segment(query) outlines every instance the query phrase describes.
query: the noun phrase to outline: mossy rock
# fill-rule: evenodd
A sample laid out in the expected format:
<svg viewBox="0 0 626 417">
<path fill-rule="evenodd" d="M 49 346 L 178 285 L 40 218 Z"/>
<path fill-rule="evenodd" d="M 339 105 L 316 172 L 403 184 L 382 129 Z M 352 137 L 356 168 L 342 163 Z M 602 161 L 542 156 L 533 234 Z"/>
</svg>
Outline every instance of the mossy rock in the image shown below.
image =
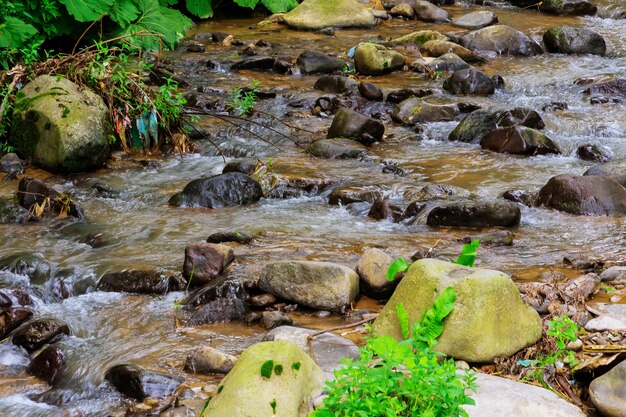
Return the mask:
<svg viewBox="0 0 626 417">
<path fill-rule="evenodd" d="M 447 262 L 431 259 L 421 259 L 412 265 L 373 325 L 374 335 L 391 335 L 400 341 L 401 332 L 395 306 L 401 303 L 405 306 L 411 323 L 418 321 L 425 311 L 432 306 L 435 299 L 446 287 L 452 287 L 456 291 L 457 297 L 452 313 L 444 320 L 445 327 L 436 349 L 454 358 L 474 362 L 489 362 L 500 356 L 509 356 L 539 340 L 542 334 L 542 326 L 540 318 L 536 311 L 522 301 L 519 291 L 509 276 L 499 271 L 476 268 L 470 268 Z"/>
<path fill-rule="evenodd" d="M 424 44 L 429 41 L 435 40 L 444 41 L 450 41 L 449 37 L 437 31 L 431 30 L 422 30 L 413 32 L 391 40 L 392 41 L 387 42 L 388 45 L 415 45 L 420 46 Z"/>
<path fill-rule="evenodd" d="M 405 62 L 406 58 L 400 53 L 381 45 L 373 43 L 365 43 L 360 45 L 356 48 L 354 57 L 356 71 L 363 75 L 379 75 L 391 72 L 402 68 Z"/>
<path fill-rule="evenodd" d="M 211 399 L 201 417 L 223 417 L 227 416 L 248 417 L 307 417 L 312 410 L 312 401 L 321 392 L 325 379 L 322 370 L 302 349 L 295 344 L 284 340 L 264 342 L 253 345 L 244 351 L 233 368 L 224 379 L 218 388 L 217 392 Z"/>
<path fill-rule="evenodd" d="M 109 111 L 102 99 L 88 88 L 82 89 L 76 84 L 62 77 L 44 75 L 37 78 L 26 85 L 22 91 L 25 95 L 16 101 L 11 136 L 11 141 L 20 156 L 43 168 L 56 173 L 75 173 L 88 171 L 101 167 L 109 156 L 109 145 L 108 138 L 110 131 Z"/>
<path fill-rule="evenodd" d="M 284 22 L 289 26 L 296 29 L 305 30 L 317 30 L 332 27 L 338 28 L 359 27 L 373 27 L 377 23 L 373 13 L 355 0 L 305 0 L 297 7 L 284 15 Z"/>
</svg>

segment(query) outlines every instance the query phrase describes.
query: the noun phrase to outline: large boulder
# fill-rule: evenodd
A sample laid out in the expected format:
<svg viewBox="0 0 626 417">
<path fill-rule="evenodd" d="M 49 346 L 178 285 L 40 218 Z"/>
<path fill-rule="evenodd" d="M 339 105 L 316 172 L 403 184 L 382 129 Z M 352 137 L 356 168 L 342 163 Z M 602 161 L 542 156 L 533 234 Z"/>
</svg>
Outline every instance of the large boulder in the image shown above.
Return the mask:
<svg viewBox="0 0 626 417">
<path fill-rule="evenodd" d="M 491 78 L 481 71 L 471 68 L 456 71 L 448 78 L 443 82 L 443 88 L 450 93 L 460 95 L 474 95 L 485 96 L 493 94 L 495 91 L 495 85 Z"/>
<path fill-rule="evenodd" d="M 525 155 L 535 155 L 556 154 L 560 153 L 558 146 L 552 140 L 542 133 L 537 130 L 522 126 L 512 126 L 493 130 L 482 139 L 480 143 L 481 147 L 487 149 L 497 152 Z"/>
<path fill-rule="evenodd" d="M 448 121 L 452 121 L 460 112 L 456 105 L 450 105 L 446 104 L 442 105 L 429 103 L 420 98 L 412 97 L 396 105 L 392 114 L 392 119 L 396 122 L 411 126 L 419 123 Z"/>
<path fill-rule="evenodd" d="M 478 228 L 493 227 L 497 226 L 502 227 L 513 227 L 519 225 L 521 218 L 521 212 L 517 204 L 507 201 L 498 201 L 494 202 L 457 202 L 449 203 L 435 207 L 427 214 L 427 224 L 431 226 L 446 227 L 457 227 Z"/>
<path fill-rule="evenodd" d="M 589 387 L 590 397 L 593 403 L 602 414 L 607 417 L 626 417 L 626 360 L 624 360 L 608 372 L 592 381 Z"/>
<path fill-rule="evenodd" d="M 547 389 L 514 381 L 506 378 L 476 372 L 476 384 L 478 388 L 476 393 L 470 396 L 475 401 L 475 405 L 462 406 L 468 413 L 469 417 L 505 416 L 526 417 L 585 417 L 585 413 L 577 407 Z"/>
<path fill-rule="evenodd" d="M 534 110 L 526 108 L 515 108 L 510 110 L 493 108 L 485 110 L 477 110 L 469 114 L 462 119 L 454 130 L 449 134 L 448 139 L 452 141 L 458 141 L 470 143 L 480 143 L 483 138 L 492 131 L 497 128 L 521 125 L 535 129 L 543 129 L 545 124 L 540 115 Z"/>
<path fill-rule="evenodd" d="M 285 341 L 273 341 L 254 344 L 244 351 L 233 368 L 223 380 L 215 395 L 211 399 L 202 415 L 206 417 L 244 416 L 249 417 L 266 417 L 272 415 L 276 417 L 307 417 L 313 408 L 313 400 L 320 394 L 325 380 L 323 372 L 307 354 L 295 344 Z"/>
<path fill-rule="evenodd" d="M 506 55 L 512 55 L 531 56 L 543 53 L 540 45 L 527 35 L 517 30 L 505 25 L 493 25 L 469 33 L 461 38 L 461 44 L 471 50 L 478 50 L 493 51 L 499 54 Z"/>
<path fill-rule="evenodd" d="M 207 178 L 196 179 L 187 184 L 182 191 L 176 194 L 170 198 L 169 203 L 171 206 L 182 207 L 196 207 L 217 208 L 230 207 L 244 205 L 256 202 L 263 196 L 263 191 L 259 183 L 243 173 L 232 172 L 232 173 L 221 174 Z"/>
<path fill-rule="evenodd" d="M 371 11 L 367 9 L 356 0 L 305 0 L 296 8 L 285 14 L 284 21 L 289 27 L 302 30 L 316 30 L 331 27 L 339 28 L 356 27 L 374 27 L 377 21 Z"/>
<path fill-rule="evenodd" d="M 316 73 L 331 73 L 337 71 L 341 71 L 347 64 L 342 60 L 316 51 L 306 50 L 299 55 L 296 62 L 301 69 L 303 73 L 307 74 Z"/>
<path fill-rule="evenodd" d="M 395 71 L 402 68 L 406 59 L 402 54 L 386 47 L 382 45 L 368 42 L 358 45 L 355 51 L 354 56 L 355 67 L 357 72 L 363 75 L 379 75 Z"/>
<path fill-rule="evenodd" d="M 383 123 L 379 120 L 373 119 L 346 108 L 341 108 L 335 115 L 327 135 L 327 139 L 338 138 L 348 138 L 353 139 L 365 145 L 370 145 L 381 140 L 385 129 Z"/>
<path fill-rule="evenodd" d="M 558 26 L 551 28 L 544 33 L 543 38 L 544 43 L 548 52 L 568 54 L 591 54 L 604 56 L 606 52 L 606 43 L 603 37 L 594 31 L 584 28 L 579 28 L 564 26 Z"/>
<path fill-rule="evenodd" d="M 133 364 L 121 364 L 114 366 L 107 370 L 105 377 L 119 392 L 138 401 L 142 401 L 146 398 L 165 398 L 171 395 L 180 384 L 180 380 L 173 376 L 158 372 L 149 371 Z"/>
<path fill-rule="evenodd" d="M 498 18 L 493 12 L 484 10 L 485 11 L 477 11 L 471 12 L 458 18 L 452 19 L 452 24 L 466 29 L 475 30 L 490 26 L 498 23 Z"/>
<path fill-rule="evenodd" d="M 587 170 L 583 175 L 586 176 L 603 176 L 608 177 L 614 180 L 619 183 L 626 188 L 626 159 L 620 159 L 613 161 L 609 162 L 599 165 L 597 165 Z"/>
<path fill-rule="evenodd" d="M 225 269 L 234 261 L 234 252 L 232 248 L 226 245 L 201 242 L 188 245 L 185 249 L 185 258 L 183 266 L 183 274 L 186 279 L 191 281 L 191 285 L 203 285 L 208 283 L 222 274 Z"/>
<path fill-rule="evenodd" d="M 537 204 L 573 214 L 584 215 L 626 216 L 626 188 L 609 177 L 595 176 L 578 176 L 565 174 L 551 178 L 539 193 Z"/>
<path fill-rule="evenodd" d="M 428 1 L 420 0 L 416 0 L 413 6 L 417 17 L 420 20 L 428 22 L 446 22 L 449 20 L 449 16 L 448 12 L 436 6 L 432 3 Z"/>
<path fill-rule="evenodd" d="M 13 125 L 11 140 L 19 154 L 38 166 L 56 173 L 78 173 L 100 168 L 108 158 L 110 149 L 108 137 L 111 131 L 109 109 L 98 95 L 86 88 L 82 88 L 63 77 L 43 75 L 30 82 L 21 90 L 22 96 L 14 105 Z"/>
<path fill-rule="evenodd" d="M 345 266 L 328 262 L 306 261 L 281 261 L 268 264 L 263 268 L 258 285 L 262 290 L 273 294 L 280 298 L 295 302 L 311 308 L 340 312 L 344 311 L 351 302 L 355 301 L 359 293 L 359 278 L 356 272 Z"/>
<path fill-rule="evenodd" d="M 542 322 L 537 312 L 523 302 L 520 293 L 510 277 L 499 271 L 467 267 L 433 259 L 424 259 L 414 262 L 371 328 L 376 335 L 390 335 L 400 340 L 402 337 L 396 307 L 402 302 L 408 312 L 410 323 L 418 321 L 424 312 L 431 307 L 437 295 L 448 287 L 453 287 L 457 296 L 453 311 L 445 320 L 445 326 L 436 349 L 454 358 L 475 362 L 489 362 L 500 356 L 509 356 L 521 349 L 537 342 L 542 334 Z"/>
<path fill-rule="evenodd" d="M 393 292 L 399 281 L 398 280 L 392 281 L 387 280 L 386 276 L 387 270 L 394 260 L 391 256 L 379 249 L 374 248 L 366 251 L 359 260 L 355 269 L 360 278 L 360 287 L 363 294 L 375 299 L 387 299 Z"/>
</svg>

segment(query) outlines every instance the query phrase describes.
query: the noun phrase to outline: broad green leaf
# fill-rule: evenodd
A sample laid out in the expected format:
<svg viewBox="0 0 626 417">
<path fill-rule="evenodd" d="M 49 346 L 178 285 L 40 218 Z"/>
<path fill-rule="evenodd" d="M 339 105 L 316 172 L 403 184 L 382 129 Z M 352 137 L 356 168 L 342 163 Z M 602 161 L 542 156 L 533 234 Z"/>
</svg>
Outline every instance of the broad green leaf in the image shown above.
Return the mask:
<svg viewBox="0 0 626 417">
<path fill-rule="evenodd" d="M 430 343 L 434 342 L 441 334 L 444 328 L 443 321 L 452 311 L 454 307 L 454 303 L 456 299 L 456 293 L 452 287 L 448 287 L 437 297 L 432 308 L 428 309 L 423 315 L 419 322 L 415 327 L 415 333 L 424 338 Z"/>
<path fill-rule="evenodd" d="M 192 25 L 192 21 L 176 10 L 170 9 L 160 6 L 158 0 L 135 0 L 135 4 L 139 7 L 141 13 L 138 19 L 133 23 L 120 31 L 119 35 L 138 35 L 128 38 L 132 44 L 151 50 L 156 50 L 164 46 L 168 48 L 173 48 L 176 44 L 179 38 L 183 36 L 185 30 Z"/>
<path fill-rule="evenodd" d="M 102 15 L 107 14 L 116 0 L 59 0 L 66 8 L 69 13 L 79 22 L 92 22 L 98 20 Z"/>
<path fill-rule="evenodd" d="M 405 307 L 403 303 L 401 303 L 396 306 L 396 310 L 400 325 L 403 338 L 408 340 L 409 334 L 409 317 Z"/>
<path fill-rule="evenodd" d="M 407 263 L 404 258 L 399 258 L 392 262 L 387 271 L 386 276 L 387 280 L 391 281 L 395 280 L 395 278 L 398 273 L 406 271 L 409 267 L 411 265 Z"/>
<path fill-rule="evenodd" d="M 0 25 L 0 48 L 6 48 L 11 49 L 20 47 L 38 33 L 35 27 L 15 17 L 7 16 L 9 17 L 5 17 L 5 22 Z"/>
<path fill-rule="evenodd" d="M 461 253 L 457 259 L 454 263 L 470 267 L 473 267 L 477 253 L 477 250 L 480 245 L 480 240 L 475 240 L 470 243 L 463 246 Z"/>
<path fill-rule="evenodd" d="M 270 12 L 275 13 L 281 13 L 289 11 L 293 9 L 298 6 L 298 2 L 295 0 L 261 0 L 261 2 Z"/>
<path fill-rule="evenodd" d="M 109 12 L 111 19 L 122 27 L 124 27 L 128 25 L 139 17 L 140 11 L 138 7 L 134 4 L 133 0 L 117 0 Z"/>
<path fill-rule="evenodd" d="M 253 8 L 255 8 L 259 1 L 260 0 L 234 0 L 235 3 L 242 7 Z"/>
<path fill-rule="evenodd" d="M 208 18 L 213 16 L 212 0 L 186 0 L 186 6 L 188 11 L 196 16 L 203 19 Z"/>
</svg>

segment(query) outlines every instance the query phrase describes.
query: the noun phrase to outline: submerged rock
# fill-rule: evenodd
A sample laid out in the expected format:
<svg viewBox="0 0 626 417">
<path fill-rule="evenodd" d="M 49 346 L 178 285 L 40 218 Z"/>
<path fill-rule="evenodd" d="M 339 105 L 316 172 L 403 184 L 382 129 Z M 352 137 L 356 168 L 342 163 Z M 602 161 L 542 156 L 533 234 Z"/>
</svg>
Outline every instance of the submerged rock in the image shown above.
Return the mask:
<svg viewBox="0 0 626 417">
<path fill-rule="evenodd" d="M 558 146 L 549 138 L 539 131 L 524 126 L 512 126 L 493 130 L 482 139 L 480 143 L 481 147 L 487 149 L 497 152 L 532 156 L 533 155 L 558 154 L 560 153 Z"/>
<path fill-rule="evenodd" d="M 337 138 L 347 138 L 354 139 L 359 142 L 366 145 L 370 145 L 381 140 L 385 130 L 383 123 L 378 120 L 370 118 L 347 108 L 341 108 L 336 114 L 330 127 L 327 136 L 328 139 Z"/>
<path fill-rule="evenodd" d="M 61 350 L 55 346 L 49 346 L 43 350 L 32 360 L 27 369 L 28 373 L 45 381 L 50 385 L 53 386 L 58 382 L 62 375 L 65 364 L 64 356 Z"/>
<path fill-rule="evenodd" d="M 514 203 L 506 201 L 498 201 L 494 202 L 460 202 L 450 203 L 433 208 L 429 213 L 427 217 L 427 223 L 429 226 L 450 227 L 457 227 L 480 228 L 497 226 L 502 227 L 513 227 L 519 225 L 521 217 L 521 212 L 518 206 Z"/>
<path fill-rule="evenodd" d="M 246 245 L 251 243 L 254 239 L 254 236 L 250 234 L 245 232 L 234 231 L 232 232 L 217 232 L 212 234 L 207 238 L 207 242 L 210 243 L 216 244 L 229 242 L 233 242 Z"/>
<path fill-rule="evenodd" d="M 362 144 L 352 139 L 338 138 L 333 139 L 323 139 L 314 142 L 307 147 L 307 152 L 316 157 L 328 159 L 352 159 L 359 158 L 365 155 L 368 149 Z"/>
<path fill-rule="evenodd" d="M 456 71 L 448 78 L 443 82 L 443 89 L 453 94 L 472 95 L 479 95 L 484 96 L 493 94 L 495 91 L 495 85 L 491 78 L 482 72 L 471 68 Z"/>
<path fill-rule="evenodd" d="M 247 58 L 236 62 L 231 66 L 231 70 L 250 70 L 269 71 L 273 70 L 276 60 L 275 58 L 267 56 L 254 56 L 256 57 Z"/>
<path fill-rule="evenodd" d="M 30 177 L 25 177 L 20 180 L 18 187 L 17 196 L 19 205 L 31 212 L 39 215 L 37 207 L 41 207 L 41 212 L 40 216 L 72 216 L 84 221 L 84 214 L 81 208 L 74 203 L 67 194 L 61 193 L 50 187 L 41 181 Z"/>
<path fill-rule="evenodd" d="M 499 54 L 506 55 L 510 55 L 531 56 L 544 53 L 541 46 L 527 35 L 522 32 L 505 25 L 496 25 L 486 27 L 470 33 L 461 38 L 461 44 L 471 50 L 476 50 L 493 51 Z"/>
<path fill-rule="evenodd" d="M 31 352 L 35 351 L 47 343 L 50 343 L 63 335 L 69 335 L 70 331 L 69 327 L 66 323 L 59 320 L 51 319 L 43 319 L 39 320 L 36 320 L 29 323 L 14 333 L 12 340 L 13 344 L 20 346 Z"/>
<path fill-rule="evenodd" d="M 222 274 L 225 269 L 232 263 L 235 257 L 233 249 L 227 245 L 208 243 L 195 243 L 185 247 L 185 258 L 183 266 L 183 275 L 187 280 L 191 280 L 191 284 L 195 286 L 208 283 Z"/>
<path fill-rule="evenodd" d="M 227 374 L 233 367 L 237 360 L 237 358 L 212 347 L 203 347 L 195 350 L 187 356 L 184 367 L 184 369 L 190 372 L 202 374 Z"/>
<path fill-rule="evenodd" d="M 355 0 L 305 0 L 297 7 L 284 15 L 284 21 L 290 28 L 305 30 L 317 30 L 332 27 L 337 28 L 360 27 L 372 27 L 376 25 L 376 20 L 372 12 Z"/>
<path fill-rule="evenodd" d="M 514 239 L 514 234 L 507 230 L 489 232 L 462 237 L 461 241 L 468 244 L 475 240 L 480 240 L 481 246 L 512 246 Z"/>
<path fill-rule="evenodd" d="M 158 372 L 148 371 L 136 365 L 130 364 L 121 364 L 112 367 L 106 373 L 105 378 L 121 393 L 136 400 L 141 401 L 148 397 L 155 398 L 164 398 L 170 396 L 181 383 L 178 379 L 170 375 Z"/>
<path fill-rule="evenodd" d="M 0 224 L 19 224 L 27 222 L 31 218 L 30 212 L 16 203 L 13 198 L 0 197 Z"/>
<path fill-rule="evenodd" d="M 624 417 L 626 408 L 626 398 L 623 393 L 626 392 L 626 361 L 622 361 L 608 372 L 592 381 L 589 390 L 590 397 L 593 403 L 604 416 L 609 417 Z"/>
<path fill-rule="evenodd" d="M 576 156 L 583 160 L 589 161 L 600 162 L 607 162 L 612 158 L 613 154 L 607 148 L 600 146 L 592 144 L 583 144 L 578 147 L 576 151 Z"/>
<path fill-rule="evenodd" d="M 328 203 L 331 205 L 346 205 L 357 202 L 361 202 L 365 201 L 371 203 L 383 197 L 379 187 L 371 186 L 362 186 L 346 185 L 335 188 L 330 194 Z"/>
<path fill-rule="evenodd" d="M 401 54 L 380 44 L 370 43 L 364 43 L 357 46 L 354 55 L 355 68 L 357 72 L 363 75 L 380 75 L 394 71 L 402 68 L 405 62 L 405 57 Z"/>
<path fill-rule="evenodd" d="M 279 261 L 267 265 L 263 268 L 258 285 L 264 291 L 270 292 L 278 297 L 320 310 L 327 310 L 341 313 L 351 302 L 355 301 L 359 293 L 359 278 L 356 272 L 342 265 L 328 262 L 306 261 Z"/>
<path fill-rule="evenodd" d="M 432 306 L 434 299 L 448 287 L 453 287 L 457 296 L 452 313 L 447 317 L 444 329 L 436 349 L 454 358 L 475 362 L 489 362 L 500 356 L 509 356 L 521 349 L 538 341 L 542 334 L 542 326 L 540 317 L 534 310 L 523 302 L 519 292 L 510 277 L 499 271 L 467 267 L 432 259 L 424 259 L 414 262 L 371 328 L 378 335 L 390 335 L 400 340 L 402 336 L 395 306 L 403 303 L 408 313 L 410 323 L 416 322 L 428 308 Z"/>
<path fill-rule="evenodd" d="M 261 186 L 254 180 L 245 174 L 239 173 L 227 173 L 210 177 L 194 180 L 187 184 L 183 190 L 170 198 L 169 205 L 179 207 L 195 207 L 216 208 L 231 207 L 249 204 L 256 202 L 264 195 Z"/>
<path fill-rule="evenodd" d="M 597 33 L 589 29 L 564 26 L 559 26 L 551 28 L 543 34 L 543 40 L 548 52 L 568 54 L 591 54 L 604 56 L 606 52 L 606 44 L 604 38 Z"/>
</svg>

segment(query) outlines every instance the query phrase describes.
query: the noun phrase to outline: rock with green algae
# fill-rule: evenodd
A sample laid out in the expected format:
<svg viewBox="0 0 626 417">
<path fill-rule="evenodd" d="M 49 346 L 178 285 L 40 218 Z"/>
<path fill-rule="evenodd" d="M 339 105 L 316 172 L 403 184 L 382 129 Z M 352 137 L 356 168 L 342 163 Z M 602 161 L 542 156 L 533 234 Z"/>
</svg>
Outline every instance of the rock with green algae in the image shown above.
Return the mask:
<svg viewBox="0 0 626 417">
<path fill-rule="evenodd" d="M 62 77 L 43 75 L 28 83 L 22 91 L 24 95 L 16 102 L 11 137 L 17 153 L 38 166 L 56 173 L 75 173 L 88 171 L 102 167 L 109 155 L 110 148 L 108 138 L 110 132 L 109 111 L 102 99 L 92 91 L 86 88 L 81 89 L 78 85 Z"/>
<path fill-rule="evenodd" d="M 379 44 L 371 43 L 363 43 L 356 48 L 354 58 L 356 71 L 362 75 L 379 75 L 391 72 L 402 68 L 406 59 L 402 54 Z"/>
<path fill-rule="evenodd" d="M 421 259 L 412 265 L 373 325 L 374 335 L 390 335 L 401 340 L 401 332 L 396 311 L 397 304 L 403 303 L 408 313 L 411 323 L 418 321 L 426 309 L 430 308 L 438 294 L 448 287 L 453 287 L 457 295 L 453 311 L 444 321 L 445 326 L 436 349 L 454 358 L 474 362 L 490 362 L 499 356 L 509 356 L 539 340 L 542 334 L 542 326 L 540 318 L 536 311 L 522 301 L 520 294 L 510 277 L 499 271 L 467 267 L 433 259 Z"/>
<path fill-rule="evenodd" d="M 393 39 L 386 43 L 388 45 L 415 45 L 419 46 L 424 44 L 429 41 L 435 40 L 444 41 L 450 41 L 449 37 L 437 31 L 431 30 L 422 30 L 414 32 Z"/>
<path fill-rule="evenodd" d="M 284 16 L 284 22 L 291 28 L 303 30 L 317 30 L 332 27 L 338 28 L 361 27 L 373 27 L 377 23 L 373 13 L 355 0 L 305 0 L 297 7 Z"/>
<path fill-rule="evenodd" d="M 307 417 L 312 410 L 312 403 L 321 391 L 325 380 L 324 374 L 318 365 L 296 344 L 282 340 L 258 343 L 244 351 L 233 368 L 224 379 L 203 413 L 201 417 L 223 417 L 227 416 L 248 417 Z"/>
</svg>

